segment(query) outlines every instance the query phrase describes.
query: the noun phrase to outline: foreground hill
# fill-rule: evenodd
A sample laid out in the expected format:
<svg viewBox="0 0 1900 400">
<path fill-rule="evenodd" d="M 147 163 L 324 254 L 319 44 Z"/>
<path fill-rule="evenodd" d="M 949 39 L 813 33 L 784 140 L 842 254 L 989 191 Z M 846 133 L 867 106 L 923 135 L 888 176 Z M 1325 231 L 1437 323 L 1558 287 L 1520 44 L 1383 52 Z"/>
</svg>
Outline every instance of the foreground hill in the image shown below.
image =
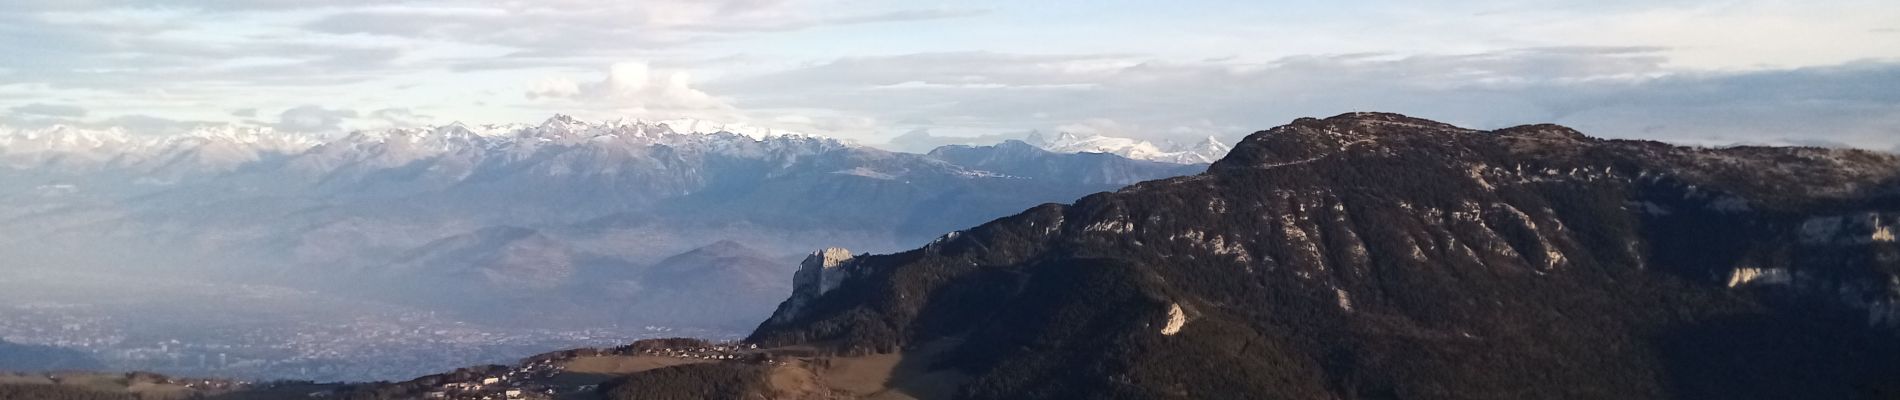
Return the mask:
<svg viewBox="0 0 1900 400">
<path fill-rule="evenodd" d="M 930 393 L 917 387 L 949 383 L 956 398 L 1859 398 L 1893 396 L 1900 368 L 1894 303 L 1900 292 L 1900 248 L 1893 235 L 1900 213 L 1900 158 L 1883 153 L 1803 148 L 1686 148 L 1651 142 L 1598 140 L 1559 126 L 1538 125 L 1482 132 L 1393 114 L 1359 113 L 1296 122 L 1252 135 L 1203 175 L 1150 182 L 1060 205 L 1046 205 L 942 238 L 921 250 L 858 257 L 837 249 L 815 254 L 798 273 L 793 296 L 746 340 L 770 348 L 809 348 L 842 361 L 887 356 L 902 357 L 885 393 Z M 710 364 L 683 370 L 658 369 L 627 379 L 651 385 L 712 377 L 751 384 L 759 394 L 789 390 L 766 379 L 737 379 L 757 366 Z M 850 392 L 804 392 L 813 399 Z"/>
</svg>

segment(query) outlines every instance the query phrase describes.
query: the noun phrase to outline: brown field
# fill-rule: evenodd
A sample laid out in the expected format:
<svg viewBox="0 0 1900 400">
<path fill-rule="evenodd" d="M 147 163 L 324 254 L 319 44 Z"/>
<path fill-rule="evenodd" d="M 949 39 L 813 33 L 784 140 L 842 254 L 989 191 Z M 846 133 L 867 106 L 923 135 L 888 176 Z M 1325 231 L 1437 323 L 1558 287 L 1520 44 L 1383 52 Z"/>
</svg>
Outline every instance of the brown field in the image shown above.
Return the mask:
<svg viewBox="0 0 1900 400">
<path fill-rule="evenodd" d="M 36 375 L 18 374 L 0 375 L 0 384 L 56 384 L 81 388 L 108 393 L 127 393 L 135 395 L 139 400 L 182 400 L 190 398 L 200 392 L 181 385 L 129 380 L 125 374 L 117 373 L 58 373 L 50 375 Z"/>
<path fill-rule="evenodd" d="M 932 371 L 927 369 L 937 354 L 953 346 L 954 342 L 945 341 L 924 346 L 916 351 L 851 357 L 836 357 L 812 366 L 823 380 L 833 389 L 858 398 L 881 400 L 920 400 L 945 399 L 953 397 L 956 390 L 967 378 L 964 374 L 949 370 Z"/>
<path fill-rule="evenodd" d="M 576 358 L 565 363 L 564 368 L 566 372 L 584 374 L 627 374 L 671 366 L 710 362 L 710 360 L 640 355 L 617 355 L 613 356 L 592 356 Z"/>
<path fill-rule="evenodd" d="M 563 372 L 547 379 L 546 383 L 558 386 L 598 385 L 619 376 L 664 367 L 711 362 L 709 360 L 640 355 L 616 355 L 612 356 L 589 356 L 577 358 L 564 362 Z"/>
</svg>

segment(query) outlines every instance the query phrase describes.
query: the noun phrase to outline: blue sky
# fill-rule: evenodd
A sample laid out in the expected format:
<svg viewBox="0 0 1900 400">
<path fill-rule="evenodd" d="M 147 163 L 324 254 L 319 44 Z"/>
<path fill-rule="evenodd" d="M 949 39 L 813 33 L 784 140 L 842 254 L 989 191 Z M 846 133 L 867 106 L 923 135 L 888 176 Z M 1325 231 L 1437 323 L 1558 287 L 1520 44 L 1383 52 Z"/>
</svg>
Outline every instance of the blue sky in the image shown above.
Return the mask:
<svg viewBox="0 0 1900 400">
<path fill-rule="evenodd" d="M 66 124 L 120 126 L 157 134 L 201 124 L 243 124 L 324 133 L 459 121 L 474 123 L 536 122 L 556 112 L 588 118 L 698 118 L 835 136 L 877 144 L 910 132 L 905 148 L 977 138 L 1018 137 L 1030 130 L 1067 130 L 1166 140 L 1216 136 L 1229 140 L 1297 118 L 1366 110 L 1399 112 L 1482 128 L 1541 122 L 1570 124 L 1594 135 L 1700 144 L 1760 143 L 1900 148 L 1900 9 L 1887 1 L 1562 1 L 1340 2 L 1196 1 L 895 2 L 839 0 L 606 1 L 15 0 L 0 7 L 0 86 L 0 123 L 20 127 Z"/>
</svg>

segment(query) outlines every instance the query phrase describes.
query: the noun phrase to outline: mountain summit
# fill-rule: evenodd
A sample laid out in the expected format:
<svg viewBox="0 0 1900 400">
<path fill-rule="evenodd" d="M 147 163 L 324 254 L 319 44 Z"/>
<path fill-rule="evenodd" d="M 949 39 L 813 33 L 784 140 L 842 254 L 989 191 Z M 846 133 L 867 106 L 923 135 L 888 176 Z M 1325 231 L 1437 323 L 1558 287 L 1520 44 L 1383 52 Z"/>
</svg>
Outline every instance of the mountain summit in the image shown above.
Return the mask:
<svg viewBox="0 0 1900 400">
<path fill-rule="evenodd" d="M 1689 148 L 1653 142 L 1594 139 L 1558 125 L 1531 125 L 1485 132 L 1394 114 L 1356 113 L 1304 120 L 1251 135 L 1204 174 L 1148 182 L 1063 205 L 1049 204 L 950 235 L 911 252 L 824 258 L 822 279 L 800 279 L 790 299 L 747 340 L 763 346 L 810 346 L 845 360 L 895 356 L 914 368 L 891 378 L 892 390 L 910 393 L 947 385 L 957 398 L 1854 398 L 1893 392 L 1900 363 L 1892 338 L 1900 283 L 1900 248 L 1891 235 L 1900 220 L 1900 157 L 1872 152 L 1807 148 Z"/>
</svg>

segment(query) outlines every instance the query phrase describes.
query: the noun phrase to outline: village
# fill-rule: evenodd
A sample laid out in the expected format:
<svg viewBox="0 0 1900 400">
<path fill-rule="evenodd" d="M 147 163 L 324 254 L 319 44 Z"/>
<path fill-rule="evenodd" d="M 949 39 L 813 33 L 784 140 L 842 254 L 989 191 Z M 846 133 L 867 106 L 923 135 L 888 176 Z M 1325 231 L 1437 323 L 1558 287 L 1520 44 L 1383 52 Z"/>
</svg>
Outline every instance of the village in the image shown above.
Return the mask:
<svg viewBox="0 0 1900 400">
<path fill-rule="evenodd" d="M 587 348 L 551 352 L 529 357 L 513 367 L 497 365 L 463 368 L 450 373 L 426 376 L 405 382 L 389 384 L 375 391 L 405 398 L 453 400 L 546 400 L 573 398 L 591 398 L 601 385 L 620 375 L 668 366 L 707 362 L 746 362 L 778 365 L 784 355 L 759 349 L 757 345 L 732 342 L 717 343 L 699 339 L 674 338 L 641 340 L 628 345 L 611 348 Z M 345 389 L 333 389 L 307 393 L 310 398 L 340 397 Z"/>
</svg>

